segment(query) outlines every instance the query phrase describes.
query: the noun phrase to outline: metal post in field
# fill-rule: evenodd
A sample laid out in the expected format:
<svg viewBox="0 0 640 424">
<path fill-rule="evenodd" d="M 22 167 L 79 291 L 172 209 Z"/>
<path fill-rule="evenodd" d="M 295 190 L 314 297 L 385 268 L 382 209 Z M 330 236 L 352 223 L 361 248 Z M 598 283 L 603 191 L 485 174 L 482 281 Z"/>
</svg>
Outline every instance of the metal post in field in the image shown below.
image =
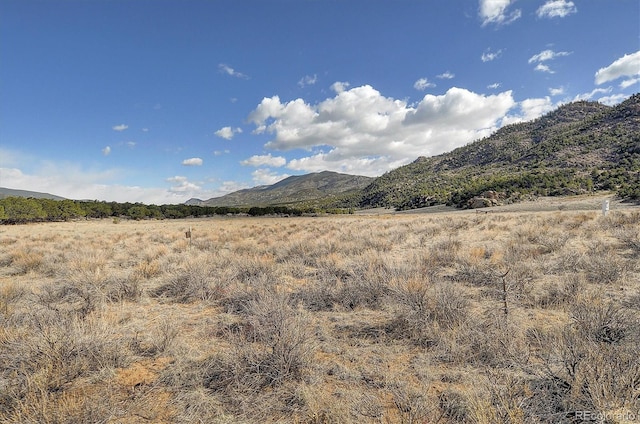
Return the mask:
<svg viewBox="0 0 640 424">
<path fill-rule="evenodd" d="M 188 240 L 189 238 L 189 247 L 191 247 L 192 237 L 192 229 L 190 225 L 188 232 L 187 230 L 185 233 L 185 235 Z"/>
<path fill-rule="evenodd" d="M 608 200 L 604 200 L 602 203 L 602 215 L 606 217 L 609 211 L 610 207 L 610 201 Z"/>
</svg>

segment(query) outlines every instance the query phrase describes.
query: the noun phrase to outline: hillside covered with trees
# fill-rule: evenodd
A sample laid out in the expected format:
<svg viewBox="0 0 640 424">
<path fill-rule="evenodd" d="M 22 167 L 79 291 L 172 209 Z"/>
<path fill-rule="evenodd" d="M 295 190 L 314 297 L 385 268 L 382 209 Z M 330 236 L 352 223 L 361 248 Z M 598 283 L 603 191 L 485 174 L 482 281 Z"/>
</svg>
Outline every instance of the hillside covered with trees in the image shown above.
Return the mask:
<svg viewBox="0 0 640 424">
<path fill-rule="evenodd" d="M 490 136 L 445 154 L 428 158 L 422 156 L 412 163 L 382 175 L 364 189 L 358 201 L 358 207 L 394 207 L 398 209 L 418 208 L 438 204 L 445 204 L 466 207 L 472 199 L 490 192 L 504 202 L 515 202 L 526 196 L 552 196 L 587 193 L 600 190 L 613 190 L 623 198 L 640 199 L 640 95 L 636 94 L 618 105 L 611 107 L 595 102 L 580 101 L 565 105 L 535 120 L 506 126 Z"/>
</svg>

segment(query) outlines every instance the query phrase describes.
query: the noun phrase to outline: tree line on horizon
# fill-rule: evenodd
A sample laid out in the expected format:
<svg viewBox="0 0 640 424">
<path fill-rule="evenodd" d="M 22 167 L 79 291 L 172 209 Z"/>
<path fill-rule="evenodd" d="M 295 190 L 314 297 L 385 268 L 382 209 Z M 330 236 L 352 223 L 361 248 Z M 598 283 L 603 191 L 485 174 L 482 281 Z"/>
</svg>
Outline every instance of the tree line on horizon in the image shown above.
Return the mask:
<svg viewBox="0 0 640 424">
<path fill-rule="evenodd" d="M 34 222 L 44 222 L 67 221 L 77 219 L 101 219 L 106 218 L 139 220 L 146 219 L 176 219 L 192 217 L 202 217 L 218 215 L 248 215 L 252 216 L 281 215 L 299 216 L 304 214 L 319 212 L 314 209 L 297 208 L 284 206 L 244 207 L 219 207 L 188 205 L 184 204 L 150 205 L 139 203 L 123 203 L 99 201 L 55 200 L 38 198 L 8 197 L 0 200 L 0 224 L 18 224 Z M 341 212 L 337 210 L 325 212 Z"/>
</svg>

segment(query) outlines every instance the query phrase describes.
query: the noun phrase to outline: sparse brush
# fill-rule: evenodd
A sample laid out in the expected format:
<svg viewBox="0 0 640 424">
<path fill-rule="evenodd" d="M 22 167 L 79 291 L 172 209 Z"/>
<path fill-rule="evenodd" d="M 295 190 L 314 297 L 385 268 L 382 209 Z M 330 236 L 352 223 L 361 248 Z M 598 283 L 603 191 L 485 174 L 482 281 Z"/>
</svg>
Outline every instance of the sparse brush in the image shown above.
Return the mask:
<svg viewBox="0 0 640 424">
<path fill-rule="evenodd" d="M 47 312 L 34 316 L 28 327 L 23 329 L 21 337 L 5 344 L 0 355 L 0 379 L 5 385 L 3 391 L 9 396 L 2 398 L 3 406 L 0 410 L 0 418 L 14 419 L 25 414 L 35 413 L 39 405 L 47 407 L 40 412 L 48 411 L 52 414 L 59 410 L 64 412 L 64 405 L 52 401 L 62 399 L 72 386 L 70 383 L 108 368 L 123 366 L 127 363 L 129 356 L 124 344 L 115 330 L 108 322 L 97 317 L 85 320 L 56 312 Z M 53 393 L 60 393 L 50 398 L 42 397 Z M 42 417 L 46 423 L 51 417 L 46 418 L 46 414 Z M 82 403 L 83 396 L 77 400 Z M 46 402 L 45 406 L 39 402 Z"/>
<path fill-rule="evenodd" d="M 605 284 L 605 285 L 618 283 L 625 276 L 628 271 L 629 267 L 628 263 L 622 258 L 617 255 L 614 250 L 608 247 L 600 245 L 597 245 L 590 248 L 589 252 L 583 257 L 580 265 L 588 281 L 592 283 Z"/>
<path fill-rule="evenodd" d="M 415 389 L 406 383 L 397 383 L 389 386 L 395 408 L 400 418 L 400 423 L 405 424 L 414 424 L 426 422 L 432 410 L 434 409 L 426 394 L 426 388 Z"/>
<path fill-rule="evenodd" d="M 505 213 L 483 215 L 472 213 L 297 218 L 293 219 L 220 218 L 189 221 L 87 221 L 1 228 L 0 277 L 0 422 L 205 422 L 210 423 L 297 422 L 303 423 L 482 422 L 570 423 L 578 410 L 614 414 L 640 410 L 639 327 L 640 289 L 637 241 L 640 213 L 616 209 L 603 219 L 597 212 Z M 183 231 L 196 226 L 190 248 Z M 503 314 L 506 291 L 508 315 Z"/>
<path fill-rule="evenodd" d="M 15 269 L 17 274 L 25 274 L 29 272 L 38 270 L 42 265 L 44 260 L 44 256 L 42 252 L 29 248 L 17 249 L 11 253 L 11 264 Z"/>
<path fill-rule="evenodd" d="M 640 228 L 636 227 L 623 227 L 621 228 L 616 228 L 614 231 L 614 236 L 620 240 L 624 248 L 630 249 L 634 256 L 640 256 Z"/>
<path fill-rule="evenodd" d="M 596 299 L 577 303 L 572 312 L 573 321 L 560 329 L 545 336 L 541 344 L 550 348 L 541 355 L 545 365 L 543 377 L 534 388 L 532 396 L 532 404 L 537 406 L 538 411 L 556 410 L 558 417 L 567 418 L 575 411 L 593 411 L 599 413 L 604 413 L 614 410 L 633 410 L 640 405 L 637 388 L 640 383 L 640 364 L 637 360 L 640 350 L 637 343 L 638 333 L 638 321 L 636 315 L 618 305 Z"/>
<path fill-rule="evenodd" d="M 443 331 L 455 328 L 464 323 L 468 316 L 468 300 L 458 292 L 452 284 L 440 283 L 434 283 L 428 280 L 424 281 L 412 280 L 408 282 L 395 283 L 392 296 L 397 312 L 395 317 L 388 327 L 388 332 L 395 338 L 407 338 L 420 345 L 426 346 L 434 344 L 443 336 Z"/>
<path fill-rule="evenodd" d="M 151 296 L 168 298 L 178 302 L 186 303 L 196 301 L 212 301 L 220 299 L 224 296 L 224 293 L 227 283 L 220 279 L 215 269 L 209 266 L 204 259 L 195 259 L 188 262 L 181 268 L 171 272 L 164 283 L 149 292 Z"/>
<path fill-rule="evenodd" d="M 27 294 L 26 290 L 14 283 L 9 283 L 2 286 L 0 286 L 0 313 L 2 317 L 6 320 L 8 320 L 12 314 L 16 303 Z"/>
</svg>

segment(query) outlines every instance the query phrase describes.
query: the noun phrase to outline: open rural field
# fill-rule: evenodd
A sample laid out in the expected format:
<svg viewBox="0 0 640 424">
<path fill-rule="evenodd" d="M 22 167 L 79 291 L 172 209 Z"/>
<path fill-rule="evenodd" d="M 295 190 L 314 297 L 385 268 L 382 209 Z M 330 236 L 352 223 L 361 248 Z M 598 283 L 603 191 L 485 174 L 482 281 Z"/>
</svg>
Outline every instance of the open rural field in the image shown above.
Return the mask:
<svg viewBox="0 0 640 424">
<path fill-rule="evenodd" d="M 546 211 L 496 210 L 491 213 L 461 212 L 285 218 L 229 217 L 168 221 L 82 221 L 0 227 L 0 423 L 521 423 L 640 422 L 640 208 L 613 209 L 606 218 L 597 210 L 554 209 Z"/>
</svg>

